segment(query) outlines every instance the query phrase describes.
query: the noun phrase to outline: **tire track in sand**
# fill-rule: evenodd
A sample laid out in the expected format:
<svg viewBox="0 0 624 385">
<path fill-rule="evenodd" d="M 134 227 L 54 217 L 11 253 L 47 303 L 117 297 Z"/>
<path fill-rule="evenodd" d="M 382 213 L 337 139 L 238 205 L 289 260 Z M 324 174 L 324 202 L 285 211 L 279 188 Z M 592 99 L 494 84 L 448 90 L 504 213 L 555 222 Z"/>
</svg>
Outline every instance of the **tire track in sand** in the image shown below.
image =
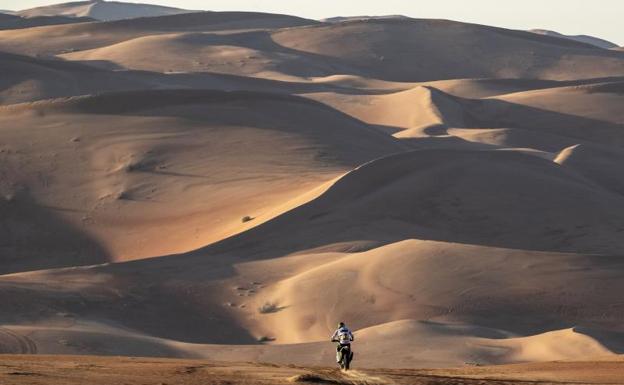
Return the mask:
<svg viewBox="0 0 624 385">
<path fill-rule="evenodd" d="M 37 346 L 35 342 L 30 338 L 26 336 L 16 333 L 9 329 L 0 326 L 0 353 L 17 354 L 37 354 Z"/>
<path fill-rule="evenodd" d="M 372 376 L 360 371 L 356 370 L 343 371 L 338 369 L 319 369 L 307 373 L 289 378 L 290 382 L 310 383 L 311 382 L 324 384 L 345 385 L 393 385 L 394 382 L 386 378 Z"/>
<path fill-rule="evenodd" d="M 383 378 L 375 376 L 371 376 L 363 372 L 356 370 L 349 370 L 347 371 L 343 371 L 342 374 L 351 384 L 356 385 L 391 385 L 394 383 L 388 379 Z"/>
</svg>

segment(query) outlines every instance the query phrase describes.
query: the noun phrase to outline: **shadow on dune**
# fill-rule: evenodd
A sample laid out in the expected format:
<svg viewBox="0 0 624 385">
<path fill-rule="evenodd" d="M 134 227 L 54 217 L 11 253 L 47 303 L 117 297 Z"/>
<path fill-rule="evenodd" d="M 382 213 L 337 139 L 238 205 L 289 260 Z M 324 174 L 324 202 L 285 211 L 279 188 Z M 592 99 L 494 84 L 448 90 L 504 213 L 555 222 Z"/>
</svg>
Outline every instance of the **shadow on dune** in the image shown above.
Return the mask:
<svg viewBox="0 0 624 385">
<path fill-rule="evenodd" d="M 7 76 L 0 77 L 0 104 L 13 104 L 51 98 L 71 96 L 108 91 L 115 91 L 135 89 L 144 87 L 144 84 L 137 80 L 131 78 L 124 73 L 120 73 L 104 70 L 74 62 L 55 59 L 45 59 L 10 53 L 0 52 L 0 71 Z"/>
<path fill-rule="evenodd" d="M 354 95 L 382 95 L 398 91 L 393 89 L 375 89 L 369 88 L 361 89 L 354 87 L 342 86 L 338 84 L 289 81 L 214 72 L 179 72 L 163 73 L 150 71 L 128 70 L 123 72 L 134 78 L 153 84 L 156 89 L 165 87 L 173 89 L 185 88 L 192 89 L 217 89 L 227 91 L 261 91 L 285 94 L 294 94 L 324 92 L 332 92 L 337 94 Z M 97 61 L 107 63 L 102 65 L 113 67 L 119 66 L 111 61 Z M 79 61 L 87 65 L 97 65 L 90 61 Z"/>
<path fill-rule="evenodd" d="M 530 148 L 552 152 L 561 151 L 563 147 L 540 145 L 539 140 L 542 135 L 555 135 L 565 139 L 568 144 L 571 139 L 577 143 L 593 143 L 613 147 L 624 147 L 624 125 L 608 121 L 538 108 L 497 99 L 470 99 L 451 95 L 433 87 L 427 87 L 431 92 L 432 105 L 441 112 L 443 120 L 451 119 L 453 124 L 432 126 L 424 131 L 432 135 L 447 135 L 446 128 L 504 129 L 521 129 L 528 133 L 532 133 L 535 138 Z M 601 92 L 619 94 L 623 83 L 618 82 L 587 86 L 587 91 L 577 91 L 589 93 L 595 89 Z M 444 103 L 452 103 L 461 108 L 462 116 L 445 116 Z"/>
<path fill-rule="evenodd" d="M 591 328 L 583 327 L 574 327 L 575 331 L 589 336 L 595 339 L 608 349 L 617 354 L 624 354 L 624 331 L 612 331 L 607 329 L 603 330 Z"/>
<path fill-rule="evenodd" d="M 320 197 L 246 232 L 198 250 L 195 254 L 202 255 L 223 253 L 251 259 L 273 257 L 345 242 L 370 241 L 374 246 L 411 238 L 540 251 L 616 253 L 623 246 L 616 234 L 624 232 L 623 198 L 589 182 L 581 176 L 552 162 L 529 155 L 497 151 L 439 149 L 435 150 L 420 150 L 392 156 L 368 163 L 342 178 Z M 611 241 L 602 240 L 607 233 Z M 600 221 L 595 216 L 602 212 Z"/>
<path fill-rule="evenodd" d="M 295 16 L 277 14 L 254 12 L 225 11 L 221 12 L 205 11 L 168 15 L 117 20 L 92 24 L 83 29 L 99 32 L 107 32 L 115 28 L 123 30 L 142 30 L 158 32 L 209 31 L 251 29 L 284 28 L 320 24 L 320 22 Z"/>
<path fill-rule="evenodd" d="M 196 268 L 170 260 L 171 264 L 156 259 L 138 261 L 85 268 L 59 269 L 42 272 L 42 279 L 36 277 L 30 280 L 16 280 L 9 276 L 0 277 L 0 297 L 4 309 L 0 316 L 0 324 L 29 324 L 36 323 L 64 327 L 70 332 L 75 321 L 84 320 L 118 327 L 123 331 L 191 343 L 236 344 L 259 344 L 257 336 L 253 336 L 233 318 L 231 307 L 221 302 L 218 294 L 227 288 L 222 287 L 221 280 L 236 275 L 232 264 L 207 261 Z M 106 352 L 96 346 L 91 354 Z"/>
<path fill-rule="evenodd" d="M 51 208 L 45 207 L 39 204 L 26 192 L 22 192 L 14 196 L 0 198 L 0 274 L 64 267 L 89 265 L 105 263 L 110 261 L 110 256 L 105 248 L 96 240 L 62 218 Z"/>
<path fill-rule="evenodd" d="M 543 133 L 553 134 L 581 141 L 596 143 L 608 146 L 624 147 L 624 125 L 602 120 L 541 109 L 494 99 L 488 99 L 468 102 L 468 110 L 472 118 L 471 127 L 487 128 L 514 127 L 534 131 L 536 135 Z"/>
<path fill-rule="evenodd" d="M 209 130 L 211 126 L 246 127 L 301 136 L 318 145 L 317 160 L 354 167 L 371 159 L 392 153 L 408 150 L 410 146 L 385 133 L 392 127 L 381 128 L 369 125 L 344 113 L 317 101 L 294 95 L 263 92 L 204 90 L 178 90 L 152 90 L 110 93 L 93 96 L 78 97 L 65 100 L 57 99 L 14 108 L 33 110 L 41 114 L 56 112 L 65 112 L 87 114 L 163 117 L 174 117 L 198 123 Z M 192 175 L 199 178 L 203 175 Z"/>
<path fill-rule="evenodd" d="M 296 103 L 302 105 L 314 106 L 333 113 L 360 124 L 372 127 L 323 103 L 299 96 L 282 93 L 247 91 L 231 91 L 200 89 L 162 89 L 156 90 L 130 91 L 106 93 L 100 95 L 76 98 L 68 101 L 53 102 L 47 107 L 43 105 L 35 107 L 44 110 L 48 108 L 68 109 L 73 112 L 100 114 L 123 114 L 141 116 L 172 116 L 193 119 L 193 115 L 202 115 L 165 107 L 173 107 L 186 105 L 215 104 L 238 102 L 244 107 L 246 102 L 250 107 L 255 103 L 265 100 Z M 526 106 L 496 99 L 485 99 L 481 100 L 460 98 L 429 87 L 438 96 L 455 101 L 463 110 L 462 124 L 458 123 L 453 124 L 452 128 L 476 128 L 480 129 L 517 128 L 534 133 L 537 139 L 542 134 L 555 135 L 581 143 L 594 143 L 612 147 L 624 147 L 624 125 L 607 121 Z M 384 126 L 380 131 L 389 132 L 398 132 L 401 128 Z M 441 135 L 446 134 L 446 126 L 437 126 L 435 133 Z M 555 148 L 547 147 L 538 150 L 553 151 L 560 151 L 562 147 Z"/>
</svg>

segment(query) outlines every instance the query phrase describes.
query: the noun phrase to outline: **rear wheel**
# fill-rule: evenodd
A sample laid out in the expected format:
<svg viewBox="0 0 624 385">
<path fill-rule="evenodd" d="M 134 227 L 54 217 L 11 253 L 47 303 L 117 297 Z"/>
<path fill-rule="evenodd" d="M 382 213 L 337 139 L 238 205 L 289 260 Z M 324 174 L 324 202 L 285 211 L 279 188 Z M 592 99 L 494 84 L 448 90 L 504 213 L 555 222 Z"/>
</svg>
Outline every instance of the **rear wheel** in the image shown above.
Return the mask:
<svg viewBox="0 0 624 385">
<path fill-rule="evenodd" d="M 352 353 L 351 353 L 350 349 L 345 349 L 343 350 L 342 359 L 341 368 L 345 370 L 349 370 L 350 366 L 351 357 Z"/>
</svg>

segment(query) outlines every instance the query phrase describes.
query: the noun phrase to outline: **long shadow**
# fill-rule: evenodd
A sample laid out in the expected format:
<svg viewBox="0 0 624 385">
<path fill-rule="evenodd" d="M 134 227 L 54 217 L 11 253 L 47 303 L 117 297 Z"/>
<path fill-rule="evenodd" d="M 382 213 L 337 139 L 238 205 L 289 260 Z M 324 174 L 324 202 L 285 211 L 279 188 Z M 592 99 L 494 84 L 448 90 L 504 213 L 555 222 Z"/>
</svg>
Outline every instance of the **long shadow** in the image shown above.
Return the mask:
<svg viewBox="0 0 624 385">
<path fill-rule="evenodd" d="M 59 209 L 40 205 L 25 191 L 7 201 L 3 196 L 0 201 L 0 301 L 2 305 L 0 324 L 12 324 L 60 322 L 65 325 L 75 319 L 85 319 L 116 324 L 154 336 L 195 343 L 246 344 L 259 343 L 256 337 L 240 326 L 228 311 L 218 311 L 224 304 L 214 302 L 211 294 L 221 288 L 215 282 L 236 274 L 230 262 L 214 261 L 198 269 L 187 279 L 183 278 L 188 268 L 176 264 L 164 266 L 157 264 L 144 266 L 137 262 L 128 264 L 139 269 L 128 269 L 125 263 L 108 265 L 113 259 L 97 241 L 56 214 Z M 16 279 L 6 274 L 45 269 L 45 279 Z"/>
<path fill-rule="evenodd" d="M 64 220 L 53 209 L 40 205 L 25 191 L 7 200 L 0 197 L 0 275 L 19 272 L 56 268 L 99 264 L 109 262 L 111 258 L 105 247 L 85 232 Z"/>
<path fill-rule="evenodd" d="M 255 12 L 221 11 L 223 12 L 202 11 L 198 12 L 150 17 L 144 17 L 92 23 L 89 28 L 108 32 L 112 29 L 153 32 L 170 32 L 209 31 L 240 30 L 275 28 L 286 28 L 321 24 L 320 22 L 295 16 Z"/>
<path fill-rule="evenodd" d="M 553 134 L 578 140 L 596 143 L 611 147 L 624 147 L 624 125 L 607 121 L 553 111 L 512 103 L 497 99 L 471 100 L 464 99 L 463 102 L 472 117 L 472 128 L 518 128 L 536 132 L 536 134 L 544 133 Z"/>
<path fill-rule="evenodd" d="M 404 89 L 379 89 L 361 88 L 342 86 L 338 84 L 288 81 L 222 73 L 210 72 L 163 73 L 148 71 L 129 70 L 122 72 L 132 77 L 161 88 L 165 86 L 173 89 L 185 88 L 192 89 L 220 89 L 228 91 L 244 90 L 249 91 L 264 91 L 277 93 L 292 94 L 330 92 L 347 95 L 381 95 L 399 91 Z M 91 64 L 88 60 L 80 63 Z"/>
<path fill-rule="evenodd" d="M 246 127 L 301 135 L 327 148 L 329 156 L 335 156 L 334 161 L 353 167 L 380 156 L 410 149 L 409 145 L 383 132 L 381 128 L 369 125 L 361 121 L 320 102 L 293 95 L 262 92 L 205 90 L 181 90 L 153 90 L 109 93 L 60 103 L 57 107 L 53 104 L 50 108 L 68 109 L 73 112 L 104 115 L 157 116 L 175 117 L 203 124 L 214 122 L 222 126 Z M 196 108 L 200 106 L 224 107 L 221 111 L 213 108 Z M 385 127 L 383 131 L 397 129 L 390 127 Z M 154 172 L 171 172 L 162 170 L 154 170 Z M 243 109 L 246 113 L 238 113 L 239 109 Z M 266 113 L 268 107 L 272 113 Z M 230 112 L 226 107 L 233 107 Z"/>
<path fill-rule="evenodd" d="M 2 14 L 0 17 L 0 30 L 11 30 L 56 25 L 61 25 L 96 21 L 95 19 L 88 17 L 77 17 L 55 16 L 45 16 L 23 17 L 15 15 Z"/>
<path fill-rule="evenodd" d="M 624 330 L 617 330 L 601 329 L 582 327 L 575 327 L 574 330 L 580 333 L 585 334 L 597 340 L 608 349 L 617 354 L 624 354 Z"/>
<path fill-rule="evenodd" d="M 33 95 L 23 95 L 19 94 L 13 95 L 11 99 L 5 100 L 0 99 L 0 104 L 27 102 L 44 99 L 110 91 L 127 90 L 147 87 L 147 85 L 124 74 L 104 70 L 91 66 L 69 61 L 38 58 L 15 54 L 0 52 L 0 66 L 5 76 L 0 77 L 0 94 L 26 81 L 36 80 L 39 84 L 38 89 L 33 90 Z"/>
<path fill-rule="evenodd" d="M 218 283 L 222 278 L 235 275 L 234 269 L 230 265 L 199 267 L 202 278 L 187 279 L 181 273 L 182 267 L 129 263 L 131 267 L 136 266 L 136 270 L 131 270 L 123 264 L 93 267 L 88 269 L 50 270 L 45 273 L 45 282 L 24 280 L 14 281 L 7 277 L 0 277 L 0 300 L 4 308 L 0 315 L 0 324 L 46 324 L 58 322 L 65 325 L 76 320 L 86 320 L 122 326 L 152 336 L 193 343 L 238 344 L 259 344 L 258 339 L 241 326 L 224 304 L 212 298 L 213 293 L 224 290 L 223 285 Z M 84 283 L 77 287 L 73 283 L 77 280 Z M 102 273 L 108 278 L 102 283 Z"/>
<path fill-rule="evenodd" d="M 559 137 L 569 143 L 592 143 L 611 148 L 624 148 L 624 124 L 538 108 L 497 99 L 471 99 L 454 96 L 429 86 L 436 98 L 450 100 L 461 107 L 463 115 L 460 123 L 456 122 L 452 128 L 499 129 L 519 129 L 527 133 L 534 133 L 536 138 L 545 135 L 555 138 Z M 619 79 L 614 83 L 600 84 L 579 92 L 595 93 L 597 92 L 610 93 L 620 96 L 624 90 L 624 83 Z M 447 128 L 451 128 L 445 125 L 439 125 L 430 128 L 428 133 L 435 135 L 445 134 Z M 552 152 L 561 151 L 562 147 L 548 147 L 538 149 Z"/>
</svg>

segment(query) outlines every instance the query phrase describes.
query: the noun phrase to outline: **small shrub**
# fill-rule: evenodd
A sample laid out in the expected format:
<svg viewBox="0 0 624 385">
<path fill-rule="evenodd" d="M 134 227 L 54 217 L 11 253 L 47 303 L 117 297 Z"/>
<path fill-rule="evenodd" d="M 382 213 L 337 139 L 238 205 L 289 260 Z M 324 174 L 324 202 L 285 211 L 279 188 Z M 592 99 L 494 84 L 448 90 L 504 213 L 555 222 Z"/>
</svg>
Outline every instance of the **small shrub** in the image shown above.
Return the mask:
<svg viewBox="0 0 624 385">
<path fill-rule="evenodd" d="M 248 222 L 253 220 L 254 218 L 250 216 L 245 216 L 240 220 L 244 223 Z"/>
<path fill-rule="evenodd" d="M 282 309 L 279 307 L 277 303 L 267 302 L 258 308 L 258 312 L 262 314 L 266 314 L 278 312 L 278 311 Z"/>
<path fill-rule="evenodd" d="M 258 342 L 262 343 L 267 342 L 275 341 L 275 338 L 267 336 L 263 336 L 259 338 L 258 337 Z"/>
<path fill-rule="evenodd" d="M 120 191 L 117 195 L 117 200 L 131 200 L 131 193 L 127 191 Z"/>
</svg>

